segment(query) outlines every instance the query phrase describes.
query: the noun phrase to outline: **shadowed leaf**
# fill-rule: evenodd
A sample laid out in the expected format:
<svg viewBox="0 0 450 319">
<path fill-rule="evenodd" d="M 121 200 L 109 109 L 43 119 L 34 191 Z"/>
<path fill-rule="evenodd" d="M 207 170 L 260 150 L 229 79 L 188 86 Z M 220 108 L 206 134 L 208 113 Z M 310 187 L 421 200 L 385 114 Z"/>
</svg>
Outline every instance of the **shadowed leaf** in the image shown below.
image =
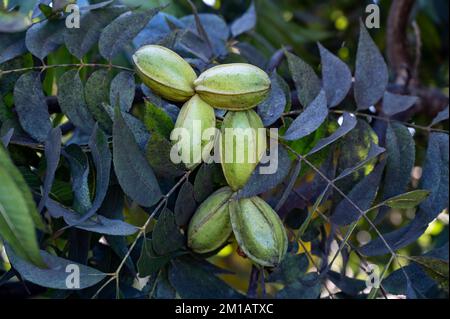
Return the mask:
<svg viewBox="0 0 450 319">
<path fill-rule="evenodd" d="M 362 22 L 360 24 L 360 36 L 357 53 L 354 90 L 355 98 L 358 109 L 363 110 L 367 109 L 376 104 L 382 97 L 386 89 L 389 79 L 389 75 L 386 63 L 378 48 L 370 36 L 370 35 Z"/>
</svg>

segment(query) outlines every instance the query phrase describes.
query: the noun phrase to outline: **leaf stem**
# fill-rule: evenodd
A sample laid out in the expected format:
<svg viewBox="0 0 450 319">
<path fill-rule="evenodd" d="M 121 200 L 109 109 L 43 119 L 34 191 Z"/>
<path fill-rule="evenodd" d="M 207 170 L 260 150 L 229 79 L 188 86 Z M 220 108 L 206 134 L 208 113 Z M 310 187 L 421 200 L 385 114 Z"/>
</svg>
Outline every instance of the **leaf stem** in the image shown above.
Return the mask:
<svg viewBox="0 0 450 319">
<path fill-rule="evenodd" d="M 119 286 L 119 279 L 120 273 L 126 262 L 129 257 L 136 246 L 140 238 L 145 235 L 147 229 L 153 219 L 160 209 L 164 207 L 171 195 L 190 177 L 191 171 L 188 171 L 167 194 L 163 196 L 163 197 L 148 218 L 145 223 L 140 229 L 133 242 L 130 246 L 127 252 L 121 261 L 115 272 L 111 274 L 112 277 L 96 292 L 92 298 L 95 299 L 102 290 L 113 280 L 117 280 L 116 289 L 116 297 L 119 296 L 118 288 Z"/>
</svg>

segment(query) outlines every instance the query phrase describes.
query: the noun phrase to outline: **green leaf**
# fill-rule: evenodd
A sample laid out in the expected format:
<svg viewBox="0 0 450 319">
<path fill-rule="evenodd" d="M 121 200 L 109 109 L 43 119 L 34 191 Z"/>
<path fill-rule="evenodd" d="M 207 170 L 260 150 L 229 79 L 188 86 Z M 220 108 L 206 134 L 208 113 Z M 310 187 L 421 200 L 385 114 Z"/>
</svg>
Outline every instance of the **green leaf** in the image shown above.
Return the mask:
<svg viewBox="0 0 450 319">
<path fill-rule="evenodd" d="M 165 138 L 169 138 L 172 131 L 174 127 L 174 124 L 172 120 L 169 115 L 165 112 L 163 108 L 159 107 L 154 104 L 150 102 L 146 102 L 145 112 L 144 117 L 144 123 L 148 130 L 152 133 L 157 133 Z"/>
<path fill-rule="evenodd" d="M 152 240 L 146 238 L 142 246 L 141 256 L 140 257 L 137 264 L 139 273 L 139 277 L 143 278 L 154 274 L 158 272 L 162 268 L 171 260 L 172 256 L 158 256 L 153 249 Z"/>
<path fill-rule="evenodd" d="M 181 176 L 185 173 L 185 169 L 184 164 L 181 163 L 177 165 L 172 162 L 170 158 L 170 153 L 172 145 L 168 140 L 158 134 L 153 134 L 150 139 L 147 145 L 146 157 L 151 166 L 154 170 L 156 175 L 161 178 L 173 179 L 177 177 Z"/>
<path fill-rule="evenodd" d="M 311 103 L 305 110 L 304 112 L 299 115 L 289 127 L 285 134 L 284 139 L 289 140 L 297 140 L 309 135 L 318 129 L 324 122 L 327 118 L 328 114 L 328 110 L 326 96 L 325 92 L 322 89 L 319 94 Z"/>
<path fill-rule="evenodd" d="M 286 52 L 288 62 L 290 71 L 296 87 L 299 100 L 302 105 L 306 107 L 317 97 L 320 92 L 322 86 L 319 78 L 311 66 L 309 65 L 300 58 L 288 52 Z"/>
<path fill-rule="evenodd" d="M 6 12 L 0 11 L 0 32 L 6 32 L 11 33 L 20 32 L 26 30 L 30 26 L 32 22 L 30 18 L 26 15 L 20 12 Z"/>
<path fill-rule="evenodd" d="M 40 142 L 44 142 L 52 128 L 48 108 L 42 88 L 39 72 L 30 72 L 22 75 L 17 81 L 14 88 L 14 96 L 15 104 L 19 120 L 22 127 L 31 137 Z"/>
<path fill-rule="evenodd" d="M 94 117 L 99 123 L 102 129 L 107 132 L 111 132 L 112 122 L 108 114 L 103 106 L 104 103 L 108 104 L 109 100 L 109 96 L 111 77 L 109 70 L 96 70 L 90 77 L 87 82 L 85 86 L 85 93 L 87 105 L 90 111 Z"/>
<path fill-rule="evenodd" d="M 10 60 L 26 52 L 24 33 L 16 33 L 12 34 L 0 34 L 0 64 Z"/>
<path fill-rule="evenodd" d="M 413 208 L 417 206 L 429 196 L 430 192 L 431 191 L 425 190 L 417 190 L 400 195 L 391 198 L 385 201 L 386 205 L 392 208 L 402 209 L 406 209 Z"/>
<path fill-rule="evenodd" d="M 290 284 L 295 282 L 302 278 L 305 274 L 309 266 L 309 262 L 308 258 L 306 254 L 302 254 L 298 255 L 288 254 L 284 259 L 280 265 L 270 275 L 268 279 L 269 282 L 281 282 L 285 284 Z"/>
<path fill-rule="evenodd" d="M 449 289 L 449 262 L 441 259 L 431 257 L 423 256 L 416 256 L 418 257 L 413 257 L 407 258 L 413 261 L 420 265 L 423 270 L 434 280 L 448 293 Z"/>
<path fill-rule="evenodd" d="M 64 42 L 65 20 L 61 19 L 62 20 L 47 20 L 35 24 L 27 30 L 25 42 L 28 49 L 32 54 L 42 60 L 52 52 L 59 48 Z"/>
<path fill-rule="evenodd" d="M 165 209 L 161 214 L 155 227 L 152 234 L 152 246 L 156 254 L 160 256 L 165 256 L 171 254 L 175 252 L 183 249 L 185 245 L 185 238 L 180 231 L 176 223 L 174 213 L 168 209 Z"/>
<path fill-rule="evenodd" d="M 357 53 L 355 74 L 354 93 L 356 102 L 359 110 L 365 110 L 376 104 L 383 96 L 385 92 L 388 83 L 389 77 L 388 69 L 385 61 L 380 51 L 362 22 L 360 24 L 360 36 Z"/>
<path fill-rule="evenodd" d="M 92 10 L 82 15 L 80 22 L 80 28 L 67 29 L 64 35 L 64 41 L 70 53 L 80 59 L 98 42 L 102 30 L 113 20 L 126 11 L 126 7 L 120 6 L 122 7 L 110 7 L 92 11 Z"/>
<path fill-rule="evenodd" d="M 6 251 L 9 259 L 12 265 L 20 274 L 24 280 L 28 281 L 41 286 L 56 289 L 61 289 L 65 290 L 70 289 L 78 290 L 87 288 L 96 284 L 105 278 L 106 274 L 90 267 L 75 263 L 75 262 L 52 255 L 45 251 L 40 250 L 40 255 L 42 259 L 49 267 L 45 269 L 40 269 L 22 259 L 6 246 Z M 68 287 L 67 283 L 72 283 L 69 279 L 70 274 L 75 274 L 74 270 L 79 270 L 79 287 Z"/>
<path fill-rule="evenodd" d="M 153 206 L 161 197 L 162 193 L 157 180 L 152 169 L 137 144 L 132 133 L 124 120 L 120 111 L 117 107 L 115 110 L 115 117 L 113 131 L 113 159 L 115 171 L 120 184 L 125 193 L 140 205 L 147 207 Z"/>
<path fill-rule="evenodd" d="M 319 43 L 318 44 L 320 52 L 322 65 L 322 70 L 323 86 L 326 93 L 328 105 L 331 108 L 340 104 L 346 97 L 352 85 L 352 75 L 348 66 L 336 56 L 329 51 Z"/>
<path fill-rule="evenodd" d="M 208 269 L 191 258 L 183 257 L 172 261 L 169 271 L 169 281 L 181 297 L 187 299 L 200 299 L 204 298 L 223 299 L 232 299 L 241 298 L 241 295 L 217 277 Z"/>
<path fill-rule="evenodd" d="M 128 12 L 124 13 L 117 18 L 102 31 L 99 42 L 99 49 L 101 54 L 105 59 L 110 60 L 118 54 L 123 49 L 125 45 L 131 42 L 148 23 L 159 11 L 159 9 L 149 9 L 151 10 Z"/>
<path fill-rule="evenodd" d="M 35 227 L 43 228 L 43 224 L 37 212 L 32 195 L 22 176 L 10 159 L 4 147 L 0 144 L 0 235 L 20 257 L 28 261 L 41 268 L 45 268 L 46 266 L 39 253 L 39 248 L 36 234 Z"/>
<path fill-rule="evenodd" d="M 183 226 L 187 226 L 197 207 L 197 204 L 194 197 L 194 188 L 192 184 L 188 181 L 186 181 L 181 188 L 178 195 L 175 205 L 175 209 L 174 209 L 176 224 L 181 227 Z"/>
<path fill-rule="evenodd" d="M 110 94 L 110 103 L 113 107 L 118 103 L 121 110 L 125 112 L 129 112 L 132 107 L 135 95 L 135 81 L 133 73 L 124 71 L 120 73 L 113 79 L 111 83 Z"/>
<path fill-rule="evenodd" d="M 320 296 L 321 288 L 321 284 L 320 277 L 315 273 L 309 273 L 303 277 L 301 281 L 297 281 L 288 285 L 282 290 L 277 293 L 276 297 L 279 299 L 318 299 Z"/>
<path fill-rule="evenodd" d="M 58 101 L 63 112 L 77 128 L 90 135 L 95 124 L 94 120 L 89 110 L 85 100 L 84 89 L 78 70 L 74 69 L 66 72 L 60 78 L 58 82 Z"/>
</svg>

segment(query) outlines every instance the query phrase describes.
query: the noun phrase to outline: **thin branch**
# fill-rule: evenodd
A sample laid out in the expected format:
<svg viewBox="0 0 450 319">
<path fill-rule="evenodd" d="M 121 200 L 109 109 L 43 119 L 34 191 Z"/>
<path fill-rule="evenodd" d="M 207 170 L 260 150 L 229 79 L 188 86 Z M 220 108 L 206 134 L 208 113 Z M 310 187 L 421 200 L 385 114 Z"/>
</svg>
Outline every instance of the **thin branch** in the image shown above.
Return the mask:
<svg viewBox="0 0 450 319">
<path fill-rule="evenodd" d="M 449 131 L 440 129 L 435 129 L 427 126 L 423 126 L 410 123 L 383 116 L 377 115 L 368 114 L 359 112 L 350 112 L 356 116 L 360 117 L 369 118 L 375 119 L 387 122 L 394 122 L 402 124 L 406 126 L 427 132 L 449 133 Z M 304 111 L 298 110 L 293 111 L 287 112 L 282 115 L 284 117 L 293 116 L 301 114 Z M 339 110 L 330 110 L 331 113 L 342 115 L 347 111 Z"/>
<path fill-rule="evenodd" d="M 90 67 L 96 68 L 94 67 L 102 68 L 115 69 L 127 71 L 135 73 L 133 69 L 121 66 L 110 64 L 105 64 L 83 63 L 79 63 L 77 64 L 62 64 L 46 65 L 23 68 L 7 70 L 0 70 L 0 77 L 4 75 L 15 73 L 20 73 L 29 71 L 38 70 L 42 72 L 49 69 L 58 68 L 75 67 L 79 68 Z"/>
<path fill-rule="evenodd" d="M 129 257 L 136 246 L 140 238 L 144 236 L 148 227 L 158 212 L 164 207 L 171 196 L 189 177 L 192 171 L 189 171 L 179 180 L 175 186 L 165 195 L 163 197 L 159 203 L 150 215 L 144 225 L 140 229 L 133 242 L 130 246 L 127 252 L 121 261 L 115 272 L 111 274 L 111 278 L 95 293 L 92 299 L 95 299 L 98 295 L 111 281 L 116 280 L 117 282 L 116 287 L 118 287 L 119 277 L 120 277 L 120 273 L 126 262 Z M 118 288 L 116 288 L 116 296 L 118 293 Z"/>
<path fill-rule="evenodd" d="M 398 256 L 386 240 L 383 235 L 372 221 L 367 216 L 365 211 L 364 211 L 356 204 L 331 180 L 319 169 L 314 165 L 306 158 L 298 153 L 288 145 L 284 144 L 287 149 L 291 152 L 297 157 L 305 162 L 309 166 L 330 185 L 334 189 L 346 200 L 358 211 L 359 215 L 359 219 L 363 217 L 376 233 L 380 239 L 386 247 L 391 255 L 393 256 L 398 264 L 401 265 L 400 261 L 398 260 Z M 405 272 L 405 276 L 407 276 L 406 272 L 403 270 Z"/>
<path fill-rule="evenodd" d="M 316 212 L 326 223 L 331 223 L 330 219 L 323 213 L 319 207 L 323 197 L 318 199 L 314 205 L 310 200 L 303 195 L 294 190 L 295 194 L 304 200 L 310 204 L 308 205 L 313 205 L 313 208 L 311 212 L 311 216 Z M 348 241 L 344 242 L 352 252 L 353 251 L 359 258 L 366 268 L 370 265 L 366 259 L 352 243 Z M 342 243 L 344 237 L 340 230 L 337 227 L 335 236 L 337 241 L 341 241 Z M 387 300 L 387 295 L 384 288 L 380 283 L 380 289 Z M 367 270 L 360 264 L 359 266 L 361 270 L 368 274 L 369 274 Z M 299 232 L 297 236 L 297 240 L 300 239 L 302 231 L 303 225 Z M 328 191 L 328 184 L 325 190 L 322 194 Z M 307 221 L 303 222 L 306 223 Z M 304 229 L 303 232 L 304 234 Z"/>
</svg>

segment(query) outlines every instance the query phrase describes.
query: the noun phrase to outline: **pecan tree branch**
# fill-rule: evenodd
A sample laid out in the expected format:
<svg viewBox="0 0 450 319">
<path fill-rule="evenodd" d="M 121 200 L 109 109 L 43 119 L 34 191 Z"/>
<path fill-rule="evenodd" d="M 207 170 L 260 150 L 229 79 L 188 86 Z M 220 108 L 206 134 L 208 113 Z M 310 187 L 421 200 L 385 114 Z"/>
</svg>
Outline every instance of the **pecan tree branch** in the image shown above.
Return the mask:
<svg viewBox="0 0 450 319">
<path fill-rule="evenodd" d="M 413 60 L 412 60 L 410 52 L 409 44 L 407 40 L 407 30 L 408 28 L 410 15 L 415 3 L 415 0 L 393 0 L 390 10 L 388 20 L 387 45 L 387 54 L 389 63 L 394 72 L 395 72 L 396 84 L 407 86 L 411 77 Z"/>
</svg>

